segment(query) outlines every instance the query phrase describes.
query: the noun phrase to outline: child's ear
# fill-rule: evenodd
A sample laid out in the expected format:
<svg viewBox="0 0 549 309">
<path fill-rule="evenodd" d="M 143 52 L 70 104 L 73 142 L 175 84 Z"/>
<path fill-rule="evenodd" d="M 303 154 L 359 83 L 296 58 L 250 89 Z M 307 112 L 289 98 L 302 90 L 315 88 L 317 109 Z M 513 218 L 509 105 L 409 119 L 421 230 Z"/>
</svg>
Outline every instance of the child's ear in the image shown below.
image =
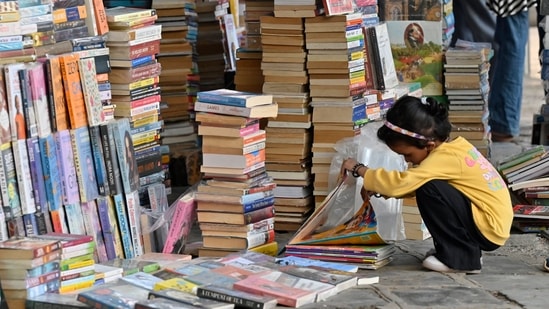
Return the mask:
<svg viewBox="0 0 549 309">
<path fill-rule="evenodd" d="M 431 151 L 435 148 L 436 148 L 436 143 L 433 141 L 428 141 L 426 145 L 426 149 L 430 152 Z"/>
</svg>

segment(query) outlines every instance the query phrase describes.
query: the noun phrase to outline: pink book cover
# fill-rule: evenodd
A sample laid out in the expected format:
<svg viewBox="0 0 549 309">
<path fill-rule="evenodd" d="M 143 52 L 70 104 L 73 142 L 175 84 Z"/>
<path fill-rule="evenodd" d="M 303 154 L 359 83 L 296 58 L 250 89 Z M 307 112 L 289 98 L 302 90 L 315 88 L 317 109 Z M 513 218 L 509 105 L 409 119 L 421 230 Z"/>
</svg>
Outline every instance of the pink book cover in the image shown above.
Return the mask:
<svg viewBox="0 0 549 309">
<path fill-rule="evenodd" d="M 169 230 L 165 244 L 164 243 L 163 253 L 178 253 L 179 249 L 174 247 L 181 237 L 189 234 L 192 225 L 195 219 L 196 213 L 196 204 L 194 198 L 187 195 L 178 199 L 172 207 L 175 207 L 171 222 L 169 225 Z"/>
<path fill-rule="evenodd" d="M 74 156 L 71 141 L 70 130 L 63 130 L 55 133 L 55 137 L 58 154 L 58 163 L 62 181 L 61 182 L 63 200 L 63 204 L 79 203 L 80 201 L 79 189 L 74 161 Z"/>
<path fill-rule="evenodd" d="M 51 134 L 51 125 L 49 115 L 49 111 L 47 97 L 44 66 L 42 63 L 38 63 L 29 70 L 29 76 L 31 88 L 31 99 L 33 103 L 38 130 L 38 137 L 44 137 Z"/>
<path fill-rule="evenodd" d="M 105 116 L 103 111 L 103 107 L 96 77 L 95 58 L 92 57 L 88 58 L 83 58 L 78 60 L 80 76 L 88 120 L 88 124 L 91 126 L 102 124 L 105 120 Z"/>
<path fill-rule="evenodd" d="M 96 254 L 97 258 L 96 260 L 100 263 L 105 262 L 109 260 L 107 256 L 104 239 L 103 236 L 96 204 L 95 200 L 91 200 L 93 201 L 85 202 L 80 204 L 82 208 L 82 213 L 84 220 L 84 225 L 86 230 L 86 234 L 93 236 L 96 244 Z"/>
<path fill-rule="evenodd" d="M 308 291 L 266 279 L 258 275 L 250 276 L 233 284 L 233 289 L 265 296 L 271 296 L 277 298 L 278 304 L 292 307 L 298 307 L 307 304 L 314 303 L 316 299 L 316 293 L 312 291 Z"/>
</svg>

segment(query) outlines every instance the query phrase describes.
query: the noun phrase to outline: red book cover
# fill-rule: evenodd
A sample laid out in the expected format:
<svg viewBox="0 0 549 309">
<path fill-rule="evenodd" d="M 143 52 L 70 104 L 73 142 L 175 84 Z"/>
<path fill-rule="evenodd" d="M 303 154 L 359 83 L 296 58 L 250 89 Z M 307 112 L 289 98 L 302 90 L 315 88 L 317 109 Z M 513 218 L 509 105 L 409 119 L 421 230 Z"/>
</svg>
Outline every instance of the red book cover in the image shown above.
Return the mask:
<svg viewBox="0 0 549 309">
<path fill-rule="evenodd" d="M 61 245 L 59 241 L 53 240 L 48 240 L 36 238 L 24 237 L 16 237 L 0 242 L 0 254 L 3 259 L 32 259 L 41 257 L 53 251 L 60 249 Z"/>
</svg>

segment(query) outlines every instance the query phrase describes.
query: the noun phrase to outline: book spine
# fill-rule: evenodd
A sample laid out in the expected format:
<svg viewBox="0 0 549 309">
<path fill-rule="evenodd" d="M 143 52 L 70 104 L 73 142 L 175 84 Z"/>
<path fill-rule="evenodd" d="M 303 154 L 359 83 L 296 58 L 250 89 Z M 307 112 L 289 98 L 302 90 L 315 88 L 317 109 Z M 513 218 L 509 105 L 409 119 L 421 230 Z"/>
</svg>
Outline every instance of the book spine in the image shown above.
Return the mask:
<svg viewBox="0 0 549 309">
<path fill-rule="evenodd" d="M 106 13 L 103 1 L 99 0 L 93 0 L 93 6 L 95 19 L 95 23 L 97 28 L 97 34 L 100 35 L 105 35 L 109 30 L 108 22 Z"/>
<path fill-rule="evenodd" d="M 239 296 L 230 294 L 230 291 L 224 292 L 216 287 L 198 286 L 196 292 L 196 296 L 203 298 L 210 299 L 226 303 L 231 303 L 236 305 L 240 308 L 254 308 L 259 309 L 264 308 L 264 303 Z"/>
<path fill-rule="evenodd" d="M 128 220 L 124 198 L 122 194 L 114 195 L 114 202 L 117 215 L 118 227 L 119 225 L 122 243 L 124 251 L 124 257 L 127 259 L 133 258 L 135 256 L 129 229 Z"/>
<path fill-rule="evenodd" d="M 70 232 L 66 224 L 65 217 L 65 212 L 63 207 L 61 207 L 55 210 L 50 210 L 50 215 L 52 223 L 52 227 L 54 232 L 62 233 L 66 233 Z"/>
<path fill-rule="evenodd" d="M 34 196 L 36 207 L 37 212 L 40 212 L 48 208 L 45 185 L 44 180 L 42 163 L 41 159 L 40 148 L 38 138 L 31 138 L 27 140 L 27 145 L 29 157 L 29 162 L 31 173 L 32 183 L 33 181 Z"/>
<path fill-rule="evenodd" d="M 274 205 L 275 200 L 275 196 L 266 196 L 266 197 L 250 202 L 243 204 L 243 207 L 244 213 L 247 213 L 261 209 Z"/>
<path fill-rule="evenodd" d="M 82 212 L 82 206 L 78 203 L 72 203 L 70 204 L 65 204 L 64 207 L 65 217 L 66 223 L 68 227 L 68 231 L 72 234 L 86 235 L 86 231 L 83 219 L 84 219 Z"/>
<path fill-rule="evenodd" d="M 108 189 L 111 195 L 122 193 L 119 170 L 118 167 L 117 156 L 114 144 L 114 140 L 111 139 L 113 134 L 109 135 L 109 129 L 107 125 L 100 125 L 101 140 L 102 144 L 107 177 Z"/>
<path fill-rule="evenodd" d="M 46 195 L 48 202 L 48 207 L 50 211 L 54 211 L 60 208 L 63 202 L 62 185 L 62 178 L 61 178 L 57 155 L 58 151 L 57 150 L 55 139 L 53 135 L 50 135 L 39 139 L 41 159 L 42 159 L 44 176 L 44 183 L 46 190 Z"/>
<path fill-rule="evenodd" d="M 44 137 L 51 134 L 51 124 L 49 116 L 50 114 L 48 106 L 46 88 L 45 71 L 43 63 L 36 62 L 33 67 L 29 70 L 28 74 L 30 85 L 30 98 L 34 111 L 37 127 L 37 133 L 39 137 Z"/>
<path fill-rule="evenodd" d="M 25 234 L 27 237 L 36 236 L 38 235 L 38 228 L 36 220 L 36 219 L 33 212 L 33 214 L 24 214 L 23 217 L 23 222 L 25 229 Z"/>
<path fill-rule="evenodd" d="M 161 24 L 157 24 L 153 25 L 126 31 L 113 31 L 109 33 L 109 41 L 126 41 L 143 40 L 150 39 L 150 37 L 161 35 L 162 29 Z"/>
<path fill-rule="evenodd" d="M 23 114 L 23 108 L 21 104 L 21 85 L 19 81 L 18 71 L 25 68 L 25 64 L 21 63 L 15 63 L 4 66 L 5 80 L 6 95 L 8 103 L 8 110 L 10 119 L 11 137 L 12 142 L 26 137 L 26 129 L 25 120 Z"/>
<path fill-rule="evenodd" d="M 145 10 L 128 13 L 116 14 L 109 15 L 109 11 L 107 9 L 107 21 L 110 22 L 115 22 L 128 21 L 133 20 L 139 18 L 143 18 L 151 16 L 156 15 L 156 10 L 154 9 L 149 9 Z"/>
<path fill-rule="evenodd" d="M 16 180 L 15 168 L 11 143 L 8 142 L 0 146 L 1 155 L 0 158 L 0 191 L 2 198 L 2 210 L 6 220 L 13 218 L 15 214 L 20 213 L 20 202 L 18 194 L 17 179 Z"/>
<path fill-rule="evenodd" d="M 154 63 L 152 64 L 138 67 L 130 69 L 115 69 L 117 68 L 112 69 L 109 78 L 111 82 L 116 83 L 125 83 L 137 81 L 144 78 L 148 78 L 154 76 L 160 75 L 161 67 L 161 63 Z"/>
<path fill-rule="evenodd" d="M 94 166 L 98 188 L 99 195 L 105 196 L 110 195 L 105 160 L 101 138 L 100 126 L 90 126 L 89 130 L 92 152 L 94 162 Z"/>
<path fill-rule="evenodd" d="M 68 129 L 68 124 L 69 122 L 66 109 L 65 94 L 61 73 L 59 57 L 49 57 L 46 62 L 46 71 L 48 83 L 47 82 L 49 99 L 48 101 L 50 116 L 50 120 L 53 132 Z"/>
<path fill-rule="evenodd" d="M 275 213 L 275 208 L 274 206 L 270 206 L 268 207 L 267 207 L 249 212 L 244 216 L 244 224 L 249 224 L 257 222 L 262 220 L 268 218 L 274 217 Z"/>
<path fill-rule="evenodd" d="M 31 99 L 31 88 L 29 80 L 29 69 L 23 69 L 18 71 L 19 79 L 21 90 L 21 100 L 25 121 L 26 137 L 34 137 L 38 136 L 38 130 L 34 110 L 33 103 Z"/>
<path fill-rule="evenodd" d="M 148 55 L 158 54 L 160 51 L 160 40 L 141 44 L 128 47 L 121 47 L 120 50 L 122 54 L 123 52 L 124 59 L 133 59 L 141 57 Z M 110 46 L 110 50 L 116 52 L 117 48 L 111 47 Z"/>
<path fill-rule="evenodd" d="M 250 117 L 251 108 L 233 106 L 209 103 L 198 101 L 194 103 L 195 111 L 209 112 L 228 115 L 246 117 Z"/>
<path fill-rule="evenodd" d="M 111 224 L 110 223 L 108 211 L 108 197 L 98 197 L 96 200 L 97 205 L 97 209 L 103 237 L 107 256 L 108 260 L 111 260 L 117 257 L 116 254 L 114 235 Z"/>
<path fill-rule="evenodd" d="M 80 163 L 78 158 L 74 156 L 74 151 L 72 145 L 70 130 L 63 130 L 54 134 L 56 142 L 56 147 L 59 170 L 59 174 L 61 178 L 61 184 L 63 200 L 63 205 L 76 203 L 80 202 L 79 182 L 76 170 L 76 165 Z"/>
<path fill-rule="evenodd" d="M 108 218 L 110 223 L 111 231 L 112 236 L 113 234 L 113 238 L 115 249 L 115 254 L 116 258 L 124 258 L 124 252 L 122 240 L 119 226 L 117 218 L 114 200 L 113 196 L 108 196 L 107 198 L 108 214 Z"/>
<path fill-rule="evenodd" d="M 86 106 L 88 125 L 93 126 L 103 123 L 105 119 L 103 112 L 103 107 L 96 78 L 96 68 L 95 59 L 93 58 L 82 58 L 78 60 L 80 78 Z"/>
<path fill-rule="evenodd" d="M 134 109 L 137 114 L 139 110 L 139 108 L 147 107 L 151 105 L 152 104 L 156 104 L 160 101 L 161 97 L 159 94 L 154 94 L 154 92 L 151 96 L 151 94 L 147 94 L 143 96 L 137 96 L 129 99 L 132 101 L 128 102 L 129 103 L 123 102 L 118 102 L 116 96 L 112 98 L 113 103 L 117 104 L 117 102 L 119 103 L 120 107 L 128 108 L 132 110 L 133 111 Z"/>
<path fill-rule="evenodd" d="M 26 144 L 26 140 L 18 140 L 12 143 L 16 174 L 17 174 L 17 181 L 19 190 L 21 206 L 21 214 L 27 214 L 34 213 L 36 210 L 33 191 L 31 175 L 28 158 L 27 148 Z"/>
<path fill-rule="evenodd" d="M 86 229 L 86 234 L 94 236 L 94 240 L 96 244 L 96 249 L 95 253 L 97 256 L 97 261 L 102 262 L 108 261 L 106 250 L 105 242 L 103 236 L 95 200 L 92 201 L 81 203 L 82 209 L 82 213 L 84 220 L 84 225 Z"/>
<path fill-rule="evenodd" d="M 26 236 L 25 233 L 25 229 L 22 216 L 18 216 L 20 217 L 15 217 L 7 220 L 6 222 L 8 229 L 8 234 L 9 238 L 19 236 L 23 237 Z"/>
<path fill-rule="evenodd" d="M 76 54 L 66 54 L 60 57 L 60 65 L 63 78 L 63 82 L 65 93 L 65 97 L 67 105 L 67 109 L 69 113 L 70 127 L 74 129 L 88 124 L 88 122 L 86 109 L 82 90 L 78 65 L 78 61 L 80 57 Z"/>
<path fill-rule="evenodd" d="M 140 177 L 148 176 L 149 175 L 162 171 L 162 158 L 161 154 L 160 154 L 144 159 L 140 160 L 137 164 L 137 171 Z"/>
<path fill-rule="evenodd" d="M 143 250 L 143 245 L 141 236 L 140 217 L 140 209 L 139 211 L 140 204 L 138 191 L 134 191 L 125 195 L 126 201 L 128 219 L 128 223 L 133 246 L 134 250 L 134 256 L 140 256 L 144 253 Z"/>
</svg>

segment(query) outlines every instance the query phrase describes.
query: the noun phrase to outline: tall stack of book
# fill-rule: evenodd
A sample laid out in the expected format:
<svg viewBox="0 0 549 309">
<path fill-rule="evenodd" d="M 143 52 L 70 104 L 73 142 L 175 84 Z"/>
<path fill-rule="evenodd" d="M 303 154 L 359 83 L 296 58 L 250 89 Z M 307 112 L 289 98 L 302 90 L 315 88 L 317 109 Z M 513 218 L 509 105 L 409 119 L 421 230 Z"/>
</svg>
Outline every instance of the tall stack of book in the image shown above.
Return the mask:
<svg viewBox="0 0 549 309">
<path fill-rule="evenodd" d="M 265 170 L 265 148 L 266 132 L 260 129 L 259 118 L 276 116 L 278 106 L 273 101 L 272 95 L 248 93 L 223 89 L 198 92 L 198 100 L 195 104 L 196 118 L 199 123 L 198 133 L 202 138 L 203 163 L 200 169 L 206 181 L 198 186 L 195 198 L 197 203 L 198 219 L 203 237 L 203 247 L 199 249 L 199 256 L 222 256 L 229 252 L 243 250 L 274 242 L 274 231 L 272 221 L 275 213 L 273 191 L 274 185 Z"/>
<path fill-rule="evenodd" d="M 469 140 L 482 153 L 487 155 L 489 149 L 488 145 L 490 141 L 490 129 L 488 125 L 488 112 L 489 76 L 490 59 L 493 52 L 489 44 L 478 43 L 462 41 L 458 41 L 455 47 L 448 48 L 445 54 L 444 74 L 445 82 L 445 90 L 449 103 L 449 116 L 453 126 L 451 137 L 461 136 Z"/>
<path fill-rule="evenodd" d="M 246 31 L 243 46 L 237 50 L 236 57 L 237 55 L 235 78 L 235 89 L 241 91 L 246 91 L 258 93 L 262 93 L 264 78 L 261 69 L 261 60 L 262 56 L 260 16 L 273 16 L 274 5 L 273 1 L 257 0 L 250 0 L 245 3 L 244 21 Z"/>
<path fill-rule="evenodd" d="M 267 156 L 266 161 L 267 171 L 273 178 L 277 186 L 275 190 L 275 208 L 279 207 L 282 211 L 276 213 L 276 230 L 296 230 L 306 218 L 312 208 L 311 146 L 312 141 L 311 112 L 309 105 L 310 98 L 308 91 L 309 80 L 306 69 L 307 54 L 305 47 L 304 18 L 308 16 L 314 16 L 316 7 L 313 0 L 313 6 L 297 3 L 291 3 L 275 1 L 274 16 L 260 16 L 262 59 L 261 66 L 264 78 L 263 93 L 272 94 L 279 107 L 278 115 L 268 120 L 266 130 L 270 137 L 267 141 Z"/>
<path fill-rule="evenodd" d="M 308 50 L 307 63 L 307 68 L 310 78 L 310 94 L 312 98 L 314 135 L 312 147 L 313 154 L 314 194 L 316 203 L 322 202 L 328 193 L 328 182 L 331 159 L 335 153 L 334 144 L 342 138 L 355 136 L 360 134 L 360 129 L 367 121 L 364 94 L 366 89 L 365 50 L 365 41 L 362 29 L 362 13 L 352 13 L 344 15 L 324 16 L 305 19 L 306 46 Z"/>
<path fill-rule="evenodd" d="M 12 239 L 0 242 L 0 268 L 2 289 L 9 308 L 25 308 L 25 298 L 42 295 L 49 292 L 56 293 L 60 287 L 60 267 L 59 260 L 61 252 L 61 245 L 59 241 L 36 239 L 38 238 L 18 237 Z"/>
</svg>

